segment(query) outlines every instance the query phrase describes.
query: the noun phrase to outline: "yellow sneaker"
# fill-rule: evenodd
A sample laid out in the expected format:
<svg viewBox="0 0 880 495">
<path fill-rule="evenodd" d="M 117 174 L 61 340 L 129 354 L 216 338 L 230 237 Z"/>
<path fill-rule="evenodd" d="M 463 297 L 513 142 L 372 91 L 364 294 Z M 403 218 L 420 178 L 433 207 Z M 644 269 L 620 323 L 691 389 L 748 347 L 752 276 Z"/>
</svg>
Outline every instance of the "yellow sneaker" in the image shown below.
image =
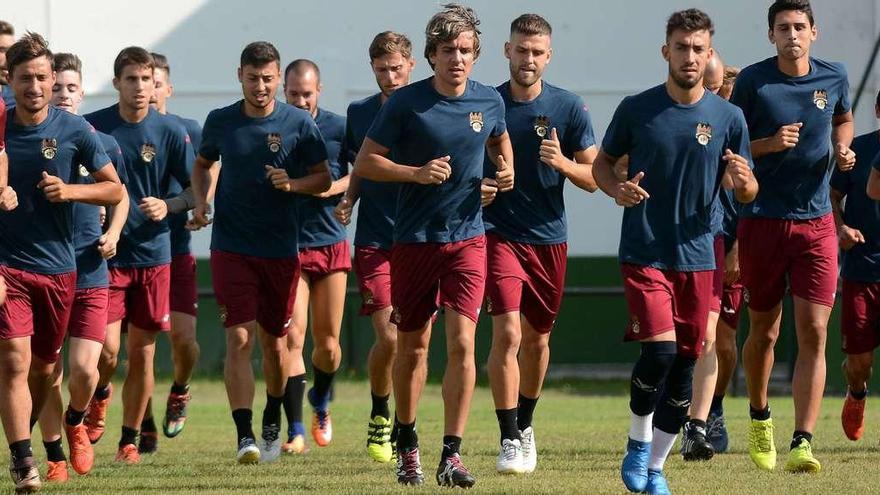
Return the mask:
<svg viewBox="0 0 880 495">
<path fill-rule="evenodd" d="M 752 419 L 750 423 L 748 439 L 749 447 L 749 454 L 751 459 L 758 468 L 769 471 L 775 469 L 777 455 L 773 437 L 773 430 L 772 419 L 768 418 L 767 420 L 758 420 Z"/>
<path fill-rule="evenodd" d="M 784 468 L 787 472 L 796 473 L 818 473 L 821 468 L 821 463 L 813 456 L 810 443 L 806 439 L 801 438 L 799 444 L 789 452 L 788 458 Z"/>
<path fill-rule="evenodd" d="M 387 463 L 391 461 L 392 457 L 392 446 L 390 438 L 392 424 L 390 420 L 377 414 L 368 424 L 368 430 L 367 449 L 370 456 L 373 460 L 382 463 Z"/>
</svg>

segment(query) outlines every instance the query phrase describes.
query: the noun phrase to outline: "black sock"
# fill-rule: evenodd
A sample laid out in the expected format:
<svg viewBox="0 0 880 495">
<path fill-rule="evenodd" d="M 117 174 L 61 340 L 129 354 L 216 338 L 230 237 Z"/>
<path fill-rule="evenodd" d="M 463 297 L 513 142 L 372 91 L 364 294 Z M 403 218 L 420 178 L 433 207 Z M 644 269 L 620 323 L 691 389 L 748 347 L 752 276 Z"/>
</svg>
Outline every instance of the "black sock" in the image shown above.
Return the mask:
<svg viewBox="0 0 880 495">
<path fill-rule="evenodd" d="M 325 404 L 331 399 L 329 394 L 335 373 L 336 372 L 326 372 L 321 370 L 313 365 L 314 379 L 313 395 L 312 399 L 319 403 L 315 405 Z"/>
<path fill-rule="evenodd" d="M 716 417 L 717 416 L 723 415 L 723 403 L 724 395 L 715 395 L 712 400 L 710 408 L 710 412 L 715 413 Z"/>
<path fill-rule="evenodd" d="M 396 446 L 399 433 L 399 421 L 398 421 L 395 412 L 394 419 L 392 429 L 390 435 L 390 441 L 392 446 Z"/>
<path fill-rule="evenodd" d="M 532 425 L 533 415 L 535 409 L 539 398 L 528 398 L 519 393 L 517 412 L 517 426 L 520 431 L 523 431 Z"/>
<path fill-rule="evenodd" d="M 283 406 L 287 421 L 289 426 L 294 424 L 303 422 L 303 400 L 306 384 L 306 374 L 301 374 L 292 377 L 288 377 L 285 387 Z"/>
<path fill-rule="evenodd" d="M 65 415 L 65 421 L 67 425 L 74 426 L 79 425 L 84 420 L 85 411 L 75 411 L 72 407 L 68 406 Z"/>
<path fill-rule="evenodd" d="M 141 431 L 144 432 L 151 432 L 149 433 L 157 432 L 157 427 L 154 418 L 151 414 L 151 416 L 144 418 L 141 424 Z"/>
<path fill-rule="evenodd" d="M 25 439 L 9 444 L 12 460 L 21 460 L 28 457 L 32 457 L 33 455 L 30 439 Z"/>
<path fill-rule="evenodd" d="M 760 420 L 762 421 L 770 419 L 771 415 L 769 404 L 762 410 L 756 409 L 751 406 L 749 406 L 750 411 L 749 412 L 751 419 L 756 420 Z"/>
<path fill-rule="evenodd" d="M 108 398 L 110 394 L 110 389 L 109 384 L 108 386 L 96 388 L 94 395 L 95 399 L 103 400 Z"/>
<path fill-rule="evenodd" d="M 390 418 L 389 400 L 390 395 L 382 396 L 378 396 L 371 393 L 372 405 L 370 416 L 372 418 L 376 416 L 380 416 L 386 419 L 386 420 Z"/>
<path fill-rule="evenodd" d="M 251 409 L 237 409 L 232 411 L 232 415 L 237 431 L 237 439 L 240 443 L 241 439 L 247 438 L 254 439 L 255 437 L 252 428 L 252 418 L 253 414 Z"/>
<path fill-rule="evenodd" d="M 462 438 L 457 436 L 448 435 L 444 435 L 443 440 L 443 447 L 441 455 L 441 462 L 446 459 L 458 453 L 459 455 Z"/>
<path fill-rule="evenodd" d="M 813 436 L 811 433 L 803 431 L 799 431 L 795 430 L 793 434 L 792 441 L 790 445 L 790 449 L 793 449 L 799 445 L 801 439 L 805 439 L 808 443 L 812 443 Z"/>
<path fill-rule="evenodd" d="M 267 391 L 267 400 L 263 415 L 262 423 L 264 426 L 273 424 L 280 425 L 281 415 L 281 409 L 283 401 L 283 396 L 279 397 L 273 397 Z"/>
<path fill-rule="evenodd" d="M 517 408 L 512 408 L 510 409 L 495 409 L 496 415 L 499 425 L 502 443 L 504 439 L 512 440 L 519 440 L 520 436 L 517 423 Z"/>
<path fill-rule="evenodd" d="M 138 430 L 128 427 L 122 426 L 121 431 L 122 433 L 121 438 L 118 444 L 120 448 L 126 445 L 132 444 L 136 444 L 138 435 Z"/>
<path fill-rule="evenodd" d="M 189 384 L 185 384 L 181 385 L 174 381 L 171 387 L 171 393 L 177 395 L 184 395 L 188 393 L 189 389 Z"/>
<path fill-rule="evenodd" d="M 398 432 L 397 443 L 398 450 L 401 451 L 405 449 L 418 448 L 418 438 L 416 430 L 416 425 L 415 421 L 411 424 L 405 424 L 398 422 L 396 422 Z"/>
<path fill-rule="evenodd" d="M 49 442 L 43 442 L 44 447 L 47 455 L 47 460 L 53 462 L 57 462 L 66 461 L 65 455 L 63 451 L 61 438 L 57 439 L 57 440 Z"/>
<path fill-rule="evenodd" d="M 859 392 L 855 392 L 851 390 L 849 391 L 849 395 L 854 399 L 858 400 L 862 400 L 866 398 L 868 392 L 867 388 L 866 388 Z"/>
</svg>

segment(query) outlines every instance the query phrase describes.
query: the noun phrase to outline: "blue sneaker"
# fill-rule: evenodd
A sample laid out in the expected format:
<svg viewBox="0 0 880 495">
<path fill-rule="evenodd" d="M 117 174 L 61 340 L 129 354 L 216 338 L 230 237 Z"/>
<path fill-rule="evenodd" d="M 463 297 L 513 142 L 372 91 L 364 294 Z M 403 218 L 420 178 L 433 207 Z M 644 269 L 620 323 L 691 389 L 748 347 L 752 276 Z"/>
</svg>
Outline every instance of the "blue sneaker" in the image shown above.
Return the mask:
<svg viewBox="0 0 880 495">
<path fill-rule="evenodd" d="M 621 468 L 621 474 L 624 484 L 629 491 L 637 493 L 644 492 L 649 480 L 647 465 L 648 465 L 651 447 L 651 442 L 641 442 L 629 438 L 627 443 L 626 454 L 623 460 Z"/>
<path fill-rule="evenodd" d="M 645 493 L 653 495 L 671 495 L 667 482 L 661 470 L 660 471 L 649 469 L 648 472 L 648 480 L 645 489 Z"/>
<path fill-rule="evenodd" d="M 716 453 L 725 453 L 729 447 L 729 443 L 728 434 L 723 413 L 718 413 L 715 411 L 710 411 L 707 422 L 707 433 L 706 438 L 713 447 Z"/>
</svg>

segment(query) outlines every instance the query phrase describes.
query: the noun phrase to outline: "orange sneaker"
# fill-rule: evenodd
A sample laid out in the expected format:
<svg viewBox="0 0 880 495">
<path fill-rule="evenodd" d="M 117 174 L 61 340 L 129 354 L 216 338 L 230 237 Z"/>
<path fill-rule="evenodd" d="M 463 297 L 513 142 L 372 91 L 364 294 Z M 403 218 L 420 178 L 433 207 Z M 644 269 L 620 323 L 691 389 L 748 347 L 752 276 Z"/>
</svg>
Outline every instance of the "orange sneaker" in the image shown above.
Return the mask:
<svg viewBox="0 0 880 495">
<path fill-rule="evenodd" d="M 65 430 L 70 451 L 70 463 L 75 472 L 81 475 L 88 474 L 92 468 L 94 463 L 94 452 L 85 425 L 81 423 L 75 426 L 71 426 L 65 423 Z"/>
<path fill-rule="evenodd" d="M 85 425 L 89 441 L 93 444 L 97 443 L 103 435 L 105 430 L 105 421 L 107 412 L 112 396 L 112 383 L 108 388 L 109 393 L 106 399 L 97 399 L 94 395 L 87 408 L 83 423 Z"/>
<path fill-rule="evenodd" d="M 124 463 L 128 465 L 132 465 L 140 463 L 140 456 L 136 445 L 132 444 L 127 444 L 119 447 L 114 461 Z"/>
<path fill-rule="evenodd" d="M 864 431 L 864 415 L 866 403 L 866 397 L 859 400 L 852 397 L 848 390 L 841 414 L 842 426 L 846 436 L 853 441 L 860 439 Z"/>
<path fill-rule="evenodd" d="M 321 447 L 325 447 L 331 442 L 332 436 L 332 423 L 329 409 L 323 411 L 315 410 L 312 417 L 311 430 L 312 437 L 317 445 Z"/>
<path fill-rule="evenodd" d="M 306 443 L 303 435 L 298 434 L 289 438 L 288 442 L 282 444 L 282 452 L 289 454 L 308 454 L 309 449 Z"/>
<path fill-rule="evenodd" d="M 67 467 L 67 461 L 62 460 L 57 462 L 47 461 L 48 466 L 46 479 L 50 482 L 65 482 L 69 480 L 69 475 Z"/>
</svg>

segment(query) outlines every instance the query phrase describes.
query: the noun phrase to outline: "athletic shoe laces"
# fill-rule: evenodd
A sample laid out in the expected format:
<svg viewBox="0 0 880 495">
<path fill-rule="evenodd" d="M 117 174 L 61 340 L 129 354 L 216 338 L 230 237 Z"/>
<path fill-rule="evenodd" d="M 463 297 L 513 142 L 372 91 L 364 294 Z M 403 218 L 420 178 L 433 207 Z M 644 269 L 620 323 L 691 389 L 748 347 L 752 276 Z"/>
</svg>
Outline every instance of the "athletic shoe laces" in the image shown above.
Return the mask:
<svg viewBox="0 0 880 495">
<path fill-rule="evenodd" d="M 769 452 L 771 449 L 771 437 L 773 426 L 768 424 L 759 424 L 751 429 L 752 439 L 757 448 L 761 452 Z"/>
<path fill-rule="evenodd" d="M 391 429 L 391 425 L 381 425 L 371 421 L 368 425 L 368 443 L 378 444 L 381 445 L 387 443 Z"/>
<path fill-rule="evenodd" d="M 270 443 L 275 441 L 279 438 L 280 428 L 279 424 L 271 424 L 267 425 L 264 425 L 262 431 L 262 437 L 265 441 Z"/>
<path fill-rule="evenodd" d="M 176 420 L 183 416 L 184 416 L 189 398 L 189 395 L 174 395 L 174 394 L 169 397 L 168 405 L 169 413 L 169 419 Z"/>
<path fill-rule="evenodd" d="M 707 436 L 710 438 L 716 437 L 722 435 L 725 427 L 725 422 L 723 416 L 713 416 L 710 420 L 708 424 L 708 429 Z"/>
<path fill-rule="evenodd" d="M 327 426 L 329 415 L 328 411 L 324 410 L 316 410 L 315 413 L 317 417 L 319 426 L 321 430 L 326 430 Z"/>
<path fill-rule="evenodd" d="M 399 476 L 403 476 L 407 478 L 414 478 L 423 474 L 421 469 L 418 449 L 411 449 L 400 454 L 398 474 Z"/>
<path fill-rule="evenodd" d="M 505 461 L 511 461 L 515 459 L 517 452 L 517 448 L 513 441 L 507 441 L 502 444 L 502 456 Z M 458 463 L 461 464 L 459 459 Z"/>
</svg>

